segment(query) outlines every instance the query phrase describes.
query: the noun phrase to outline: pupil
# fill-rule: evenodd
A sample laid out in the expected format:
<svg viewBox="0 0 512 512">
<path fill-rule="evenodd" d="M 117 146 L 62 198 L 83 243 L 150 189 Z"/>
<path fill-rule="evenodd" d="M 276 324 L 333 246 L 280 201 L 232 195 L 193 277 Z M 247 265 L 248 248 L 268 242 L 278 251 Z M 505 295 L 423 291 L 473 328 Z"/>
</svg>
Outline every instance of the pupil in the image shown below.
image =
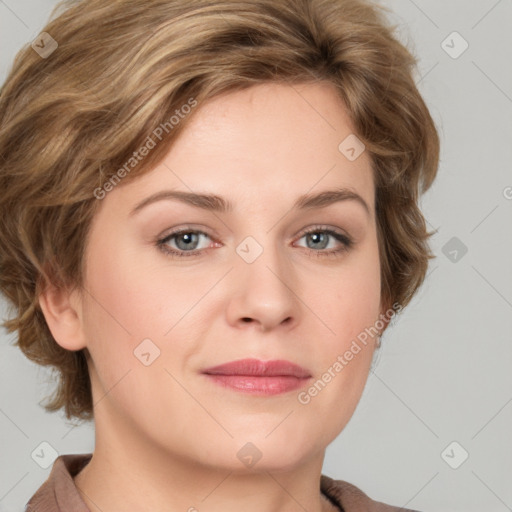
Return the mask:
<svg viewBox="0 0 512 512">
<path fill-rule="evenodd" d="M 194 243 L 193 237 L 194 237 L 198 236 L 195 234 L 190 233 L 186 233 L 181 235 L 177 238 L 177 245 L 179 246 L 182 240 L 184 240 L 184 244 L 182 245 L 185 247 L 180 247 L 181 249 L 185 248 L 190 248 L 190 244 Z"/>
<path fill-rule="evenodd" d="M 321 237 L 325 237 L 325 234 L 315 233 L 310 235 L 311 239 L 313 239 L 313 242 L 316 244 L 321 242 Z M 325 248 L 325 243 L 323 243 L 321 248 Z"/>
</svg>

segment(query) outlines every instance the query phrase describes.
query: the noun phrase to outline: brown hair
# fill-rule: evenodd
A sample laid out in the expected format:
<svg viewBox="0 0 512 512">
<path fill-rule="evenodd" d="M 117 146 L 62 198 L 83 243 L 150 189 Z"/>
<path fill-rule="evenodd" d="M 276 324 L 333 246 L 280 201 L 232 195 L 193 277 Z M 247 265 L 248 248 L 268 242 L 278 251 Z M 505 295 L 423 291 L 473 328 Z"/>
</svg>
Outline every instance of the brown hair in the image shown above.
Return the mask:
<svg viewBox="0 0 512 512">
<path fill-rule="evenodd" d="M 431 255 L 424 218 L 418 206 L 418 195 L 429 188 L 438 170 L 439 140 L 435 125 L 411 75 L 418 61 L 394 35 L 383 8 L 363 0 L 119 0 L 67 0 L 54 11 L 55 18 L 46 25 L 39 47 L 48 49 L 59 46 L 47 56 L 28 45 L 18 53 L 0 96 L 0 288 L 14 308 L 15 316 L 3 323 L 9 332 L 18 330 L 17 344 L 30 360 L 58 371 L 59 383 L 46 409 L 51 412 L 64 407 L 67 418 L 93 419 L 93 406 L 85 351 L 68 351 L 55 343 L 37 301 L 45 282 L 74 287 L 82 286 L 84 252 L 89 225 L 99 203 L 98 192 L 123 173 L 123 184 L 152 169 L 168 152 L 170 144 L 194 115 L 180 116 L 178 124 L 168 122 L 192 99 L 198 106 L 214 96 L 265 82 L 299 83 L 329 81 L 336 86 L 358 134 L 371 157 L 376 185 L 376 211 L 382 282 L 381 295 L 384 304 L 405 307 L 423 282 Z M 166 127 L 165 143 L 158 144 L 125 173 L 120 172 L 159 127 Z"/>
</svg>

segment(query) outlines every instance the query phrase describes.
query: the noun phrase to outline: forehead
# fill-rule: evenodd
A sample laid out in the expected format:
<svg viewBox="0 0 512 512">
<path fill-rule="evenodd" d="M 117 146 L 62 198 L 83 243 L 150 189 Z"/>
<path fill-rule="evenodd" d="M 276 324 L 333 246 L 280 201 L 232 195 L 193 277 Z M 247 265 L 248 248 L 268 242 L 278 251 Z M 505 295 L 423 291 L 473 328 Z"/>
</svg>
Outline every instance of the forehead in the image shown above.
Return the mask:
<svg viewBox="0 0 512 512">
<path fill-rule="evenodd" d="M 374 201 L 373 174 L 369 155 L 364 150 L 355 160 L 347 158 L 345 141 L 353 141 L 355 129 L 333 84 L 322 82 L 314 84 L 300 84 L 290 85 L 271 83 L 258 85 L 244 90 L 223 94 L 201 105 L 190 122 L 173 144 L 164 160 L 152 170 L 116 191 L 125 203 L 148 194 L 152 194 L 165 187 L 191 192 L 209 192 L 225 197 L 233 203 L 242 202 L 246 207 L 255 202 L 260 203 L 263 199 L 277 203 L 294 202 L 298 196 L 323 190 L 343 187 L 351 189 L 363 197 L 371 209 Z"/>
</svg>

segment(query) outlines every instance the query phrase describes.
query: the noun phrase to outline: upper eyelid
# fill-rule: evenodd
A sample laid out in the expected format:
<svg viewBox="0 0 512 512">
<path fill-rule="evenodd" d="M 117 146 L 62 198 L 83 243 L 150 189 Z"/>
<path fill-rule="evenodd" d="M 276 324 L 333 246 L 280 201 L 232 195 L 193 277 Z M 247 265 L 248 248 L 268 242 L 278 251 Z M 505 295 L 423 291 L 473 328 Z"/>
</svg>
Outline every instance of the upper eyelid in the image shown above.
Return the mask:
<svg viewBox="0 0 512 512">
<path fill-rule="evenodd" d="M 342 246 L 337 249 L 325 249 L 316 251 L 315 249 L 307 249 L 310 254 L 319 257 L 334 257 L 339 256 L 351 250 L 357 245 L 357 241 L 349 234 L 339 232 L 338 228 L 334 229 L 327 226 L 311 226 L 302 230 L 298 236 L 296 235 L 293 240 L 299 240 L 310 233 L 319 232 L 328 233 L 329 237 L 334 239 Z M 158 238 L 156 242 L 157 247 L 170 257 L 191 257 L 204 255 L 214 249 L 211 245 L 201 249 L 196 249 L 189 251 L 177 248 L 177 249 L 166 247 L 168 242 L 181 234 L 193 232 L 200 235 L 202 234 L 211 239 L 214 244 L 218 244 L 218 242 L 204 230 L 186 227 L 181 227 L 162 238 Z M 221 243 L 223 247 L 226 244 Z"/>
<path fill-rule="evenodd" d="M 305 228 L 299 232 L 300 233 L 293 238 L 301 238 L 312 232 L 330 232 L 329 235 L 332 236 L 336 234 L 346 238 L 352 242 L 353 242 L 353 237 L 340 228 L 336 228 L 324 225 L 318 225 Z M 215 241 L 216 235 L 212 235 L 205 230 L 192 227 L 185 226 L 158 238 L 158 240 L 162 242 L 180 235 L 181 234 L 193 232 L 194 233 L 204 235 Z"/>
</svg>

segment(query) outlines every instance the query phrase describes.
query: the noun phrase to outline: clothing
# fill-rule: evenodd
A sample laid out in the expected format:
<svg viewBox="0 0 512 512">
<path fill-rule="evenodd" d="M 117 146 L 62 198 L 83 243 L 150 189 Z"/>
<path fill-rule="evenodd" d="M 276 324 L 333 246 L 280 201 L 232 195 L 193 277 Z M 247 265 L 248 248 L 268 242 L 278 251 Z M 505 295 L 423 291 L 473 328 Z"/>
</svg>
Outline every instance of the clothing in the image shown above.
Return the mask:
<svg viewBox="0 0 512 512">
<path fill-rule="evenodd" d="M 92 454 L 68 454 L 59 456 L 54 462 L 49 477 L 39 488 L 26 505 L 25 512 L 90 512 L 80 495 L 73 479 L 91 459 Z M 390 506 L 380 502 L 373 501 L 364 493 L 352 484 L 344 481 L 332 479 L 321 474 L 321 492 L 343 512 L 418 512 L 413 510 Z"/>
</svg>

